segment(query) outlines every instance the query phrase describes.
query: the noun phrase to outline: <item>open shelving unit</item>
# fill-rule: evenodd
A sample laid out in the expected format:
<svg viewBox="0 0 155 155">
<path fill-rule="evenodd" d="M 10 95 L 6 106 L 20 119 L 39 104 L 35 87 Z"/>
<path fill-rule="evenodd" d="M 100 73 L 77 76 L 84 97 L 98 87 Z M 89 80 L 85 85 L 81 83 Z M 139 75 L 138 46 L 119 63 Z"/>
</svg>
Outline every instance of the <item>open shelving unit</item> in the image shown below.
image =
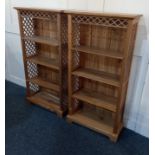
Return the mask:
<svg viewBox="0 0 155 155">
<path fill-rule="evenodd" d="M 67 112 L 67 54 L 68 50 L 67 45 L 67 17 L 60 12 L 62 11 L 56 10 L 42 10 L 30 8 L 16 8 L 18 12 L 20 30 L 22 46 L 25 72 L 27 91 L 27 99 L 31 102 L 38 105 L 50 110 L 51 111 L 56 113 L 60 116 Z"/>
<path fill-rule="evenodd" d="M 27 60 L 32 62 L 33 63 L 47 67 L 52 69 L 59 70 L 59 65 L 58 60 L 50 58 L 46 57 L 48 58 L 40 56 L 39 56 L 34 56 L 27 59 Z"/>
<path fill-rule="evenodd" d="M 123 116 L 131 65 L 135 41 L 138 22 L 141 15 L 128 14 L 96 13 L 58 10 L 27 8 L 16 8 L 18 12 L 20 30 L 24 64 L 27 90 L 27 99 L 31 102 L 58 114 L 60 116 L 68 112 L 69 112 L 67 116 L 68 121 L 77 123 L 108 136 L 112 141 L 116 141 L 123 126 Z"/>
<path fill-rule="evenodd" d="M 108 50 L 104 50 L 91 47 L 93 48 L 91 48 L 88 46 L 79 46 L 76 48 L 72 48 L 72 50 L 76 51 L 77 50 L 81 52 L 95 55 L 102 56 L 106 56 L 111 58 L 122 59 L 123 59 L 123 54 L 120 52 L 116 52 Z"/>
<path fill-rule="evenodd" d="M 124 107 L 128 83 L 132 57 L 133 52 L 136 33 L 137 26 L 140 15 L 111 14 L 101 13 L 78 12 L 72 11 L 65 11 L 68 15 L 68 49 L 69 47 L 68 60 L 68 104 L 69 114 L 67 117 L 68 121 L 77 123 L 108 136 L 112 141 L 116 141 L 118 137 L 123 126 L 123 117 Z"/>
</svg>

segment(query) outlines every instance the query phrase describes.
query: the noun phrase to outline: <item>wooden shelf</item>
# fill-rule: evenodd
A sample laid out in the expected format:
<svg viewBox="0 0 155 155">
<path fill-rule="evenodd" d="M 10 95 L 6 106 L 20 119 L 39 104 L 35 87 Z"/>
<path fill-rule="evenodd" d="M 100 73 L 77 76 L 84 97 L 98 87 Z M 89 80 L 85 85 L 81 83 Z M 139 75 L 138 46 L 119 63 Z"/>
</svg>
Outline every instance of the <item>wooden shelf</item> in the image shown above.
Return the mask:
<svg viewBox="0 0 155 155">
<path fill-rule="evenodd" d="M 92 92 L 89 91 L 91 90 L 87 90 L 81 89 L 83 90 L 80 90 L 75 93 L 74 93 L 72 97 L 75 98 L 79 99 L 80 100 L 95 106 L 109 110 L 113 112 L 116 112 L 117 98 L 109 96 L 107 96 L 103 94 L 95 92 L 90 91 Z"/>
<path fill-rule="evenodd" d="M 80 111 L 72 115 L 68 115 L 67 117 L 68 121 L 77 123 L 89 128 L 98 132 L 106 135 L 109 136 L 113 135 L 113 128 L 111 120 L 105 119 L 107 120 L 103 120 L 101 119 L 96 117 L 96 115 L 93 115 L 91 112 L 91 111 L 80 110 Z M 93 110 L 92 112 L 94 113 Z"/>
<path fill-rule="evenodd" d="M 109 58 L 123 59 L 123 57 L 122 53 L 112 51 L 106 50 L 101 50 L 93 48 L 86 46 L 80 46 L 76 48 L 75 47 L 71 49 L 74 50 L 78 50 L 78 51 L 86 53 L 91 54 L 102 56 L 111 57 Z"/>
<path fill-rule="evenodd" d="M 109 123 L 111 121 L 107 122 L 109 121 L 107 119 L 104 123 L 104 120 L 100 120 L 99 118 L 92 118 L 94 117 L 90 114 L 92 113 L 88 113 L 81 110 L 81 111 L 78 112 L 72 115 L 67 115 L 67 118 L 68 122 L 72 122 L 82 125 L 95 131 L 105 135 L 109 137 L 112 141 L 116 142 L 121 131 L 123 127 L 123 124 L 121 123 L 118 128 L 119 128 L 117 133 L 114 133 L 113 130 L 113 125 Z"/>
<path fill-rule="evenodd" d="M 31 57 L 26 60 L 28 60 L 40 65 L 41 65 L 57 70 L 59 70 L 58 61 L 54 59 L 47 58 L 37 55 L 32 57 Z"/>
<path fill-rule="evenodd" d="M 50 18 L 44 17 L 33 17 L 33 19 L 41 20 L 45 20 L 50 21 Z"/>
<path fill-rule="evenodd" d="M 120 76 L 109 73 L 101 71 L 94 70 L 92 69 L 84 68 L 80 68 L 72 72 L 72 75 L 74 75 L 82 77 L 96 81 L 103 83 L 104 83 L 118 87 L 120 86 L 119 77 Z"/>
<path fill-rule="evenodd" d="M 34 95 L 30 97 L 27 97 L 27 99 L 31 102 L 36 104 L 49 110 L 53 112 L 55 112 L 61 115 L 62 113 L 62 111 L 60 109 L 60 103 L 59 98 L 58 98 L 55 96 L 47 92 L 41 91 L 39 92 Z"/>
<path fill-rule="evenodd" d="M 30 79 L 27 81 L 34 83 L 38 85 L 46 88 L 51 89 L 58 92 L 60 91 L 60 89 L 59 85 L 46 81 L 41 79 L 42 78 L 37 77 L 37 78 Z"/>
<path fill-rule="evenodd" d="M 49 45 L 58 46 L 59 44 L 57 40 L 49 37 L 37 36 L 33 36 L 31 37 L 25 37 L 22 39 L 28 40 L 35 41 L 33 42 L 41 43 Z"/>
</svg>

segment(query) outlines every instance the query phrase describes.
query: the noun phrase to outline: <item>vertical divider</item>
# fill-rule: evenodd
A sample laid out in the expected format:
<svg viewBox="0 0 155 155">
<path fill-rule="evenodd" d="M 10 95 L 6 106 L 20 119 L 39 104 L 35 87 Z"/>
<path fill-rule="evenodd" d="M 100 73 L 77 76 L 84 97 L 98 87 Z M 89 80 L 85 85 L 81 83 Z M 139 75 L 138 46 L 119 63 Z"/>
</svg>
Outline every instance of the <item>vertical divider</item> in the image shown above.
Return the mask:
<svg viewBox="0 0 155 155">
<path fill-rule="evenodd" d="M 71 115 L 73 110 L 72 109 L 72 17 L 69 13 L 68 16 L 68 102 L 69 112 Z"/>
<path fill-rule="evenodd" d="M 61 14 L 59 13 L 57 13 L 57 37 L 59 46 L 58 44 L 59 61 L 59 69 L 60 67 L 59 72 L 59 81 L 60 95 L 59 94 L 60 97 L 61 109 L 63 108 L 62 103 L 62 92 L 63 94 L 62 89 L 63 82 L 62 75 L 62 66 L 63 68 L 62 63 L 62 54 L 61 49 L 62 51 L 61 46 Z"/>
</svg>

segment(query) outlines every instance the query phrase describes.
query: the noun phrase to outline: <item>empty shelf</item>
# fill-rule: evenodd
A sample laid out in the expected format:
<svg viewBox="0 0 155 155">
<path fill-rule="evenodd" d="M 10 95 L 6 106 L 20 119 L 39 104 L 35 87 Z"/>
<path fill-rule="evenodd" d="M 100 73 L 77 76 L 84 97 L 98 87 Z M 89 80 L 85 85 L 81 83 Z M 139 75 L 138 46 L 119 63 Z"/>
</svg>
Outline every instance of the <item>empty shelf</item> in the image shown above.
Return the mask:
<svg viewBox="0 0 155 155">
<path fill-rule="evenodd" d="M 34 78 L 27 80 L 33 83 L 38 84 L 40 86 L 50 89 L 54 90 L 58 92 L 60 91 L 60 89 L 59 85 L 53 83 L 43 80 L 42 79 L 37 77 L 38 78 Z"/>
<path fill-rule="evenodd" d="M 29 58 L 28 59 L 28 60 L 40 65 L 41 65 L 54 69 L 59 70 L 58 61 L 54 59 L 47 58 L 39 56 L 34 56 Z"/>
<path fill-rule="evenodd" d="M 39 43 L 41 43 L 49 45 L 58 46 L 59 45 L 57 40 L 49 37 L 39 36 L 34 36 L 30 37 L 24 37 L 23 39 L 29 40 Z"/>
<path fill-rule="evenodd" d="M 109 58 L 123 59 L 123 57 L 122 53 L 112 51 L 106 50 L 101 50 L 93 48 L 86 46 L 80 46 L 76 48 L 75 47 L 71 49 L 74 50 L 78 50 L 78 51 L 86 53 L 91 54 L 102 56 L 111 57 Z"/>
<path fill-rule="evenodd" d="M 95 106 L 109 110 L 113 112 L 116 112 L 116 108 L 117 100 L 115 97 L 107 96 L 103 94 L 95 92 L 91 92 L 87 90 L 83 90 L 85 89 L 81 90 L 80 90 L 75 93 L 74 93 L 72 97 L 76 98 L 80 100 L 88 103 Z"/>
<path fill-rule="evenodd" d="M 50 21 L 50 18 L 44 17 L 39 17 L 35 16 L 37 17 L 33 17 L 33 19 L 44 20 Z"/>
<path fill-rule="evenodd" d="M 109 136 L 113 135 L 113 128 L 111 124 L 111 120 L 110 119 L 108 123 L 105 121 L 95 117 L 94 119 L 93 116 L 90 112 L 86 112 L 82 110 L 72 115 L 68 115 L 67 117 L 69 121 L 77 123 L 89 128 L 96 131 L 106 135 Z"/>
<path fill-rule="evenodd" d="M 94 70 L 92 69 L 84 68 L 80 68 L 72 72 L 72 74 L 78 76 L 93 80 L 104 83 L 115 86 L 119 87 L 120 86 L 119 77 L 118 75 L 113 74 L 101 71 Z"/>
<path fill-rule="evenodd" d="M 60 103 L 59 105 L 60 101 L 59 98 L 47 92 L 41 91 L 39 92 L 34 95 L 30 97 L 27 97 L 27 99 L 31 102 L 43 107 L 50 110 L 54 112 L 56 112 L 60 114 L 62 113 L 60 109 Z"/>
</svg>

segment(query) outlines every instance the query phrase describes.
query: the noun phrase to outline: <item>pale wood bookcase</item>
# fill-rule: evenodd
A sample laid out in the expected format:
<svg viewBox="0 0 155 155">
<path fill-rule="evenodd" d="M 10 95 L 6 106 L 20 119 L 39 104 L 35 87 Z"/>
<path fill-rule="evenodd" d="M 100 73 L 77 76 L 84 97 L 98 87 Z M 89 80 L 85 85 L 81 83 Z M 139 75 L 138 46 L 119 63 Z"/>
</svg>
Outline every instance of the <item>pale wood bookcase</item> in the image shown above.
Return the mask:
<svg viewBox="0 0 155 155">
<path fill-rule="evenodd" d="M 68 104 L 69 114 L 67 117 L 69 122 L 75 122 L 101 133 L 109 137 L 112 141 L 116 141 L 121 130 L 123 126 L 123 117 L 124 107 L 126 96 L 128 84 L 135 39 L 138 21 L 141 15 L 117 14 L 97 13 L 79 12 L 75 12 L 65 11 L 68 15 L 68 46 L 69 50 L 68 57 L 68 94 L 69 92 L 68 100 Z"/>
<path fill-rule="evenodd" d="M 16 8 L 18 12 L 20 31 L 22 47 L 26 81 L 27 91 L 27 99 L 31 102 L 37 104 L 54 112 L 61 116 L 67 111 L 67 54 L 68 49 L 67 48 L 67 17 L 60 12 L 62 11 L 54 10 L 48 10 L 28 8 Z"/>
<path fill-rule="evenodd" d="M 138 22 L 141 15 L 127 14 L 96 13 L 58 10 L 49 10 L 29 8 L 16 8 L 18 12 L 23 56 L 25 71 L 27 91 L 27 99 L 31 102 L 55 112 L 61 116 L 68 111 L 67 120 L 70 122 L 74 122 L 82 125 L 108 136 L 112 141 L 116 141 L 123 126 L 123 117 L 125 102 L 127 91 L 130 71 L 135 41 Z"/>
</svg>

